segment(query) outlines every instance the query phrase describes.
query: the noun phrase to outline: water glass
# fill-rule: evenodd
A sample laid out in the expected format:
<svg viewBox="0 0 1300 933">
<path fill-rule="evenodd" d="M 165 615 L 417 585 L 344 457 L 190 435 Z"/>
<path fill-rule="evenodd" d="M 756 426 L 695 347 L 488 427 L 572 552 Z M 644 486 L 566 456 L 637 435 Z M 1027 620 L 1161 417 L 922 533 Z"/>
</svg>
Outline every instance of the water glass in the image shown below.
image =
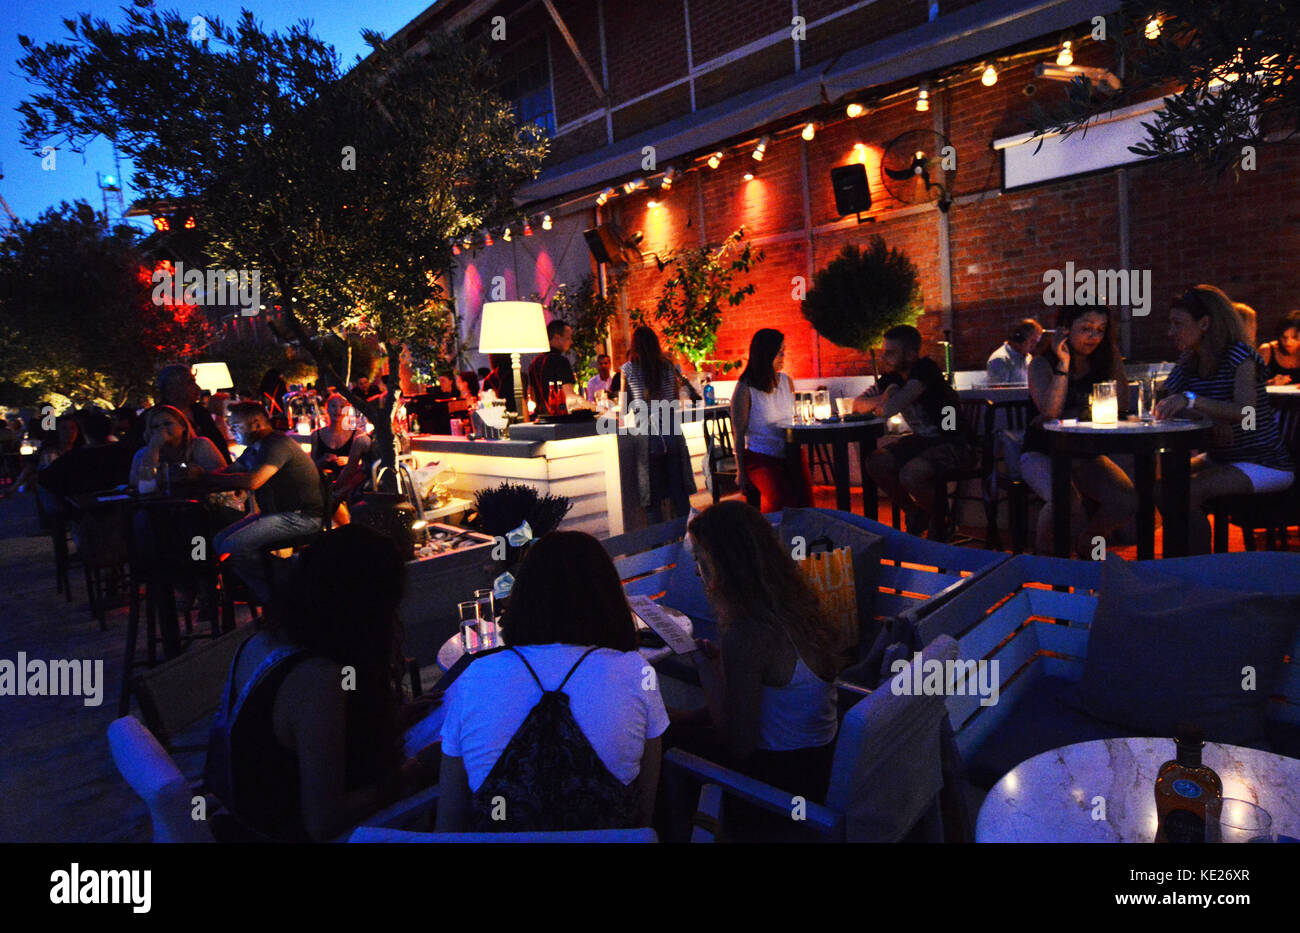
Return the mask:
<svg viewBox="0 0 1300 933">
<path fill-rule="evenodd" d="M 830 418 L 832 414 L 832 410 L 829 391 L 825 389 L 819 389 L 815 391 L 813 398 L 813 411 L 814 417 L 818 420 L 826 420 Z"/>
<path fill-rule="evenodd" d="M 1155 387 L 1155 380 L 1153 376 L 1147 375 L 1139 378 L 1137 388 L 1137 407 L 1140 420 L 1144 422 L 1154 421 Z"/>
<path fill-rule="evenodd" d="M 849 397 L 842 397 L 835 400 L 836 405 L 838 410 L 838 414 L 841 419 L 845 419 L 852 415 L 854 399 Z"/>
<path fill-rule="evenodd" d="M 482 649 L 496 647 L 499 643 L 498 630 L 496 624 L 495 596 L 491 588 L 474 590 L 474 595 L 477 606 L 478 629 Z"/>
<path fill-rule="evenodd" d="M 1222 801 L 1221 809 L 1216 823 L 1211 816 L 1209 823 L 1211 840 L 1223 843 L 1257 843 L 1274 841 L 1271 816 L 1267 810 L 1252 802 L 1240 799 L 1224 797 Z"/>
<path fill-rule="evenodd" d="M 460 634 L 462 646 L 466 653 L 475 653 L 483 648 L 480 639 L 479 619 L 478 612 L 479 604 L 477 600 L 471 600 L 458 603 Z"/>
</svg>

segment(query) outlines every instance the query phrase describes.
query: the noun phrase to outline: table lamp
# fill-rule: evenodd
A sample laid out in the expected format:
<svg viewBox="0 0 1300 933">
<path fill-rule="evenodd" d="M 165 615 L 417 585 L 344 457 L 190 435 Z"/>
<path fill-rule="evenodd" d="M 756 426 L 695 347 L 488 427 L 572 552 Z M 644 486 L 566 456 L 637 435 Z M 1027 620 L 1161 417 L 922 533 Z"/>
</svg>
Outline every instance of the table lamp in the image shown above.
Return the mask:
<svg viewBox="0 0 1300 933">
<path fill-rule="evenodd" d="M 543 306 L 536 302 L 503 301 L 483 303 L 478 351 L 485 354 L 503 354 L 508 352 L 511 356 L 516 411 L 522 416 L 526 413 L 521 368 L 521 353 L 543 353 L 550 349 Z"/>
<path fill-rule="evenodd" d="M 192 370 L 197 385 L 202 389 L 214 393 L 220 390 L 233 387 L 233 382 L 227 365 L 223 362 L 194 363 Z"/>
</svg>

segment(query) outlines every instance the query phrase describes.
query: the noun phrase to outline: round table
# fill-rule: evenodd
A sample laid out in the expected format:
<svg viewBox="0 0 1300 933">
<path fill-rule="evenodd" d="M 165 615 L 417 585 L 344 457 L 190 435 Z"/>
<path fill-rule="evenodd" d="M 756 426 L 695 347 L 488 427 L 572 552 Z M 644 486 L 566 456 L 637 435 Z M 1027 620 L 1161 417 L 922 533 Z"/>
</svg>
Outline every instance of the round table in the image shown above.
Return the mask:
<svg viewBox="0 0 1300 933">
<path fill-rule="evenodd" d="M 1162 557 L 1186 556 L 1188 549 L 1188 516 L 1190 493 L 1190 457 L 1193 450 L 1206 446 L 1212 437 L 1212 428 L 1205 422 L 1174 419 L 1156 422 L 1125 421 L 1108 425 L 1085 422 L 1048 421 L 1041 426 L 1047 434 L 1051 461 L 1054 550 L 1058 557 L 1071 557 L 1070 512 L 1071 458 L 1126 454 L 1134 456 L 1135 466 L 1134 482 L 1139 504 L 1137 516 L 1138 560 L 1154 559 L 1154 518 L 1155 456 L 1160 452 L 1163 483 L 1166 491 L 1163 516 L 1165 532 Z"/>
<path fill-rule="evenodd" d="M 977 817 L 976 842 L 1153 842 L 1157 826 L 1154 787 L 1158 767 L 1174 757 L 1175 747 L 1171 738 L 1121 738 L 1080 743 L 1049 751 L 1026 760 L 1004 776 L 987 795 Z M 1300 837 L 1300 760 L 1228 744 L 1206 743 L 1202 761 L 1217 772 L 1223 783 L 1224 796 L 1252 801 L 1270 812 L 1274 834 Z"/>
<path fill-rule="evenodd" d="M 875 449 L 877 440 L 886 432 L 886 420 L 877 417 L 851 418 L 844 420 L 836 419 L 808 424 L 780 423 L 775 426 L 784 432 L 787 444 L 811 446 L 815 444 L 828 443 L 832 445 L 832 466 L 836 487 L 836 508 L 841 511 L 851 511 L 851 494 L 848 445 L 855 442 L 858 446 L 859 462 L 863 495 L 863 515 L 876 519 L 877 490 L 866 468 L 868 455 Z"/>
</svg>

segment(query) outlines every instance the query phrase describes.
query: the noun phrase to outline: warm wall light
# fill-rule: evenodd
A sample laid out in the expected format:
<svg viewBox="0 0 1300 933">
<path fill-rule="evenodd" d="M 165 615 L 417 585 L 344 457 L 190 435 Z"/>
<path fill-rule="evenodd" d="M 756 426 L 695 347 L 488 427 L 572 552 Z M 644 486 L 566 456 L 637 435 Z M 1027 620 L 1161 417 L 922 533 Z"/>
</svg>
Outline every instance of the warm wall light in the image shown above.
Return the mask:
<svg viewBox="0 0 1300 933">
<path fill-rule="evenodd" d="M 854 102 L 847 105 L 846 110 L 846 115 L 850 118 L 858 118 L 866 111 L 862 104 Z"/>
<path fill-rule="evenodd" d="M 542 225 L 542 229 L 548 231 L 552 229 L 552 220 L 551 215 L 547 214 L 543 216 Z"/>
<path fill-rule="evenodd" d="M 603 206 L 615 193 L 614 187 L 608 187 L 600 192 L 596 199 L 596 204 L 599 206 Z"/>
<path fill-rule="evenodd" d="M 660 203 L 656 200 L 651 199 L 646 206 L 651 210 L 659 209 Z"/>
<path fill-rule="evenodd" d="M 639 178 L 630 180 L 623 185 L 624 194 L 629 194 L 645 185 L 644 179 Z"/>
<path fill-rule="evenodd" d="M 1062 44 L 1056 60 L 1056 64 L 1061 67 L 1066 67 L 1073 64 L 1074 59 L 1071 41 L 1065 40 Z"/>
<path fill-rule="evenodd" d="M 815 137 L 816 129 L 814 123 L 810 122 L 803 127 L 803 129 L 800 136 L 806 141 L 812 141 Z"/>
<path fill-rule="evenodd" d="M 993 86 L 997 83 L 998 75 L 997 70 L 993 64 L 988 64 L 984 69 L 981 76 L 981 81 L 984 86 L 989 87 Z"/>
<path fill-rule="evenodd" d="M 918 96 L 915 109 L 919 112 L 927 112 L 930 108 L 928 92 L 925 88 L 921 88 L 918 92 Z"/>
<path fill-rule="evenodd" d="M 1158 39 L 1161 33 L 1161 24 L 1159 16 L 1154 16 L 1145 24 L 1144 34 L 1146 39 L 1151 40 Z"/>
<path fill-rule="evenodd" d="M 756 161 L 761 162 L 765 155 L 766 150 L 770 142 L 770 136 L 764 135 L 757 144 L 752 154 L 752 158 Z"/>
<path fill-rule="evenodd" d="M 747 169 L 743 176 L 745 181 L 749 181 L 753 180 L 756 176 L 756 169 Z"/>
<path fill-rule="evenodd" d="M 712 169 L 717 169 L 724 155 L 721 151 L 717 151 L 710 156 L 707 161 L 708 166 Z"/>
</svg>

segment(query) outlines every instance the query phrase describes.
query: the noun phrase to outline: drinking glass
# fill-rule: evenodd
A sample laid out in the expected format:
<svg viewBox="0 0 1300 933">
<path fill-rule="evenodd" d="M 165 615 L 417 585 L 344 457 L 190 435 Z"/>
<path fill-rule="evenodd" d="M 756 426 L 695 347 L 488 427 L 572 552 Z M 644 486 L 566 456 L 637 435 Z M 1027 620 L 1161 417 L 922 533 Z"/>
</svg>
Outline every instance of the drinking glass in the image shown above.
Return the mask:
<svg viewBox="0 0 1300 933">
<path fill-rule="evenodd" d="M 474 595 L 477 606 L 477 615 L 479 622 L 478 630 L 480 637 L 481 647 L 485 649 L 498 646 L 498 633 L 496 625 L 496 615 L 494 591 L 490 588 L 474 590 Z"/>
<path fill-rule="evenodd" d="M 1117 383 L 1113 380 L 1096 383 L 1092 395 L 1092 422 L 1099 424 L 1114 424 L 1118 422 L 1118 408 Z"/>
<path fill-rule="evenodd" d="M 484 647 L 480 642 L 479 618 L 478 613 L 479 603 L 476 599 L 458 603 L 460 634 L 462 646 L 466 653 L 475 653 Z"/>
<path fill-rule="evenodd" d="M 1221 809 L 1217 822 L 1217 841 L 1224 843 L 1256 843 L 1273 841 L 1272 820 L 1267 810 L 1252 802 L 1240 799 L 1224 797 L 1222 801 Z M 1215 824 L 1211 818 L 1210 832 L 1215 832 Z"/>
<path fill-rule="evenodd" d="M 832 410 L 829 391 L 824 389 L 819 389 L 814 392 L 813 411 L 814 417 L 818 420 L 826 420 L 830 418 L 832 414 Z"/>
<path fill-rule="evenodd" d="M 853 406 L 853 399 L 849 397 L 842 397 L 835 400 L 840 419 L 846 419 L 852 414 Z"/>
<path fill-rule="evenodd" d="M 1149 375 L 1138 378 L 1138 412 L 1140 420 L 1144 422 L 1154 421 L 1155 387 L 1155 380 L 1153 376 Z"/>
</svg>

